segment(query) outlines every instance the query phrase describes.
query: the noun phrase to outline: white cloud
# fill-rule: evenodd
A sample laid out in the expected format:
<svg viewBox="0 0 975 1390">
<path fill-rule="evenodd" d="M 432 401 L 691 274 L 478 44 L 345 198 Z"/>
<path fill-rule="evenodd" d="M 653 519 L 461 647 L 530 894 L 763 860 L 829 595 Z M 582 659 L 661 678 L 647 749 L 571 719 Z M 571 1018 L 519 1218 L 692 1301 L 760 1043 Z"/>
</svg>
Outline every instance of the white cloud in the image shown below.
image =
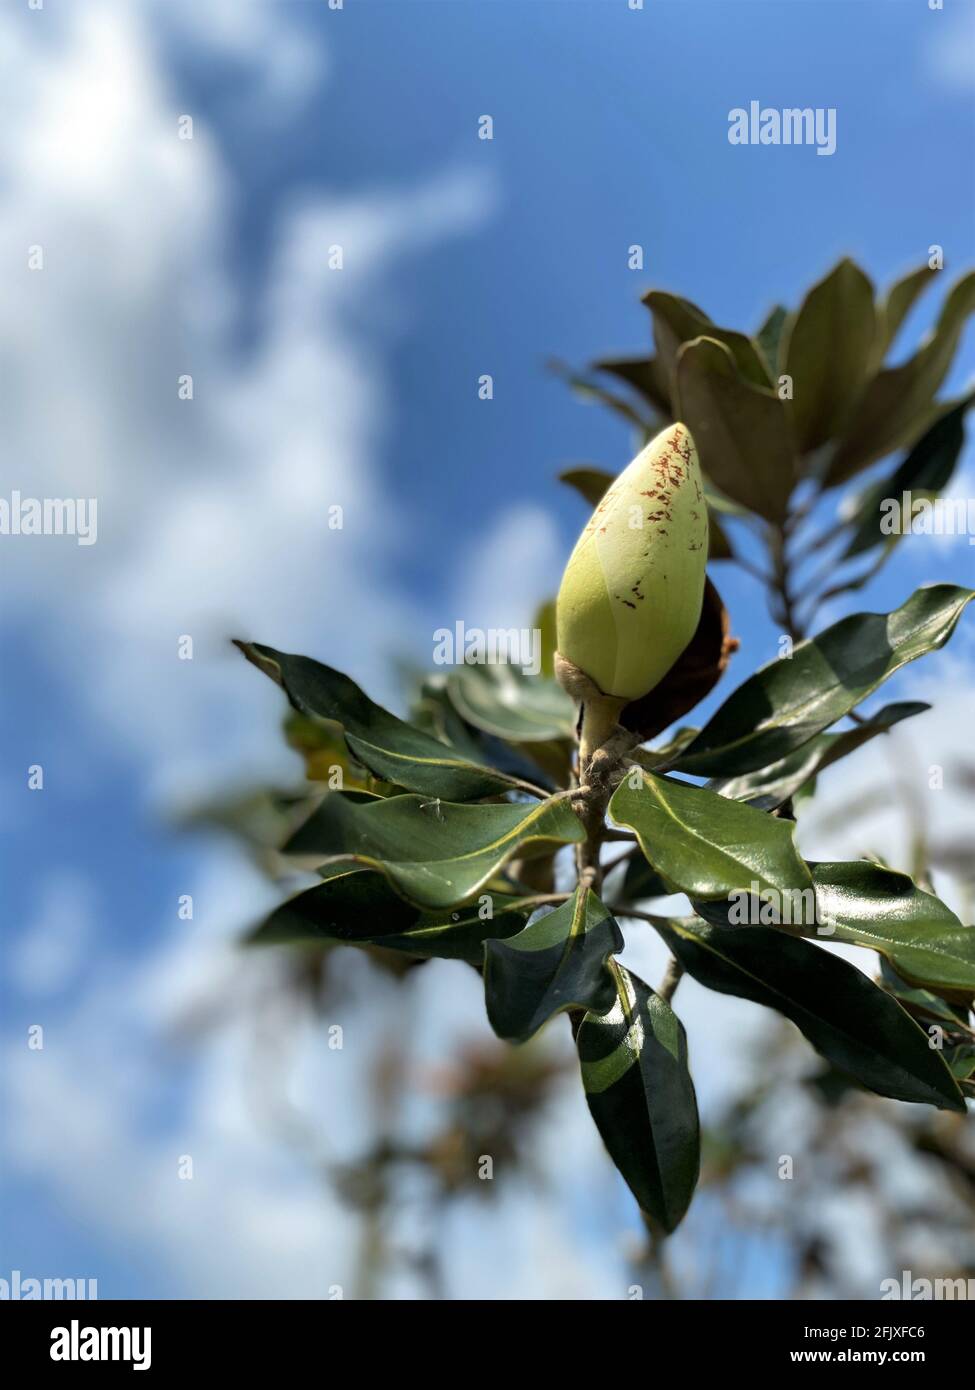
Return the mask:
<svg viewBox="0 0 975 1390">
<path fill-rule="evenodd" d="M 926 44 L 922 46 L 922 60 L 928 76 L 939 85 L 962 92 L 969 91 L 975 81 L 975 63 L 971 60 L 975 47 L 975 9 L 969 4 L 954 6 L 949 4 L 941 11 L 934 11 L 928 16 L 929 30 Z"/>
<path fill-rule="evenodd" d="M 528 627 L 539 605 L 553 596 L 566 557 L 561 537 L 551 515 L 533 505 L 518 504 L 509 508 L 496 519 L 488 532 L 478 537 L 478 543 L 458 575 L 450 595 L 451 611 L 442 615 L 444 622 L 462 618 L 468 625 L 484 628 Z"/>
<path fill-rule="evenodd" d="M 32 918 L 19 926 L 12 940 L 7 959 L 8 976 L 23 994 L 39 998 L 56 993 L 71 981 L 81 964 L 85 950 L 90 946 L 95 929 L 93 886 L 87 878 L 72 871 L 53 868 L 38 886 L 36 910 Z"/>
<path fill-rule="evenodd" d="M 208 0 L 202 5 L 195 0 L 149 0 L 157 11 L 159 20 L 173 28 L 177 37 L 187 39 L 197 51 L 235 65 L 246 75 L 247 100 L 235 103 L 236 117 L 260 110 L 262 119 L 281 121 L 292 115 L 329 70 L 326 52 L 294 16 L 283 18 L 282 6 L 271 0 Z M 256 75 L 259 85 L 255 93 L 252 79 Z"/>
<path fill-rule="evenodd" d="M 81 687 L 115 738 L 126 735 L 162 790 L 208 785 L 249 747 L 257 767 L 278 757 L 268 691 L 224 646 L 232 633 L 320 653 L 372 684 L 387 682 L 388 644 L 409 628 L 412 608 L 389 578 L 408 519 L 383 486 L 375 457 L 388 428 L 383 360 L 361 323 L 395 265 L 442 239 L 474 228 L 490 210 L 491 196 L 483 180 L 454 169 L 404 191 L 380 189 L 351 200 L 317 197 L 281 210 L 274 255 L 254 316 L 262 329 L 256 347 L 244 351 L 235 340 L 241 305 L 223 267 L 235 200 L 216 144 L 198 117 L 193 141 L 178 140 L 175 111 L 143 8 L 91 5 L 65 16 L 58 45 L 7 17 L 3 33 L 18 50 L 0 202 L 0 253 L 7 264 L 25 265 L 28 245 L 44 246 L 45 268 L 13 277 L 3 354 L 9 486 L 29 495 L 97 497 L 99 544 L 82 549 L 69 538 L 6 538 L 13 569 L 0 603 L 9 609 L 29 591 L 39 621 L 57 625 L 58 642 L 43 644 L 61 672 L 84 672 Z M 260 50 L 264 25 L 250 8 L 236 41 Z M 194 662 L 177 660 L 177 638 L 194 637 Z M 193 375 L 194 400 L 177 400 L 177 380 Z M 345 269 L 329 269 L 329 247 L 343 245 Z M 345 509 L 341 531 L 327 524 L 333 503 Z M 274 26 L 279 42 L 288 25 L 279 13 Z"/>
</svg>

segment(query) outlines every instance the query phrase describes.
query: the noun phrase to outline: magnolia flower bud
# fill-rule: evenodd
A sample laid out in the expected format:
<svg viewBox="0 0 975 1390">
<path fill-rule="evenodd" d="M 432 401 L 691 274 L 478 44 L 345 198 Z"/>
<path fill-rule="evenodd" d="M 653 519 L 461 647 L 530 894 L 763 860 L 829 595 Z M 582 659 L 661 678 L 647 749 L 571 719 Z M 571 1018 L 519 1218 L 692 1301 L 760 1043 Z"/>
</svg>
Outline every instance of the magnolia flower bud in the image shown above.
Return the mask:
<svg viewBox="0 0 975 1390">
<path fill-rule="evenodd" d="M 607 490 L 579 539 L 566 566 L 557 601 L 557 637 L 560 656 L 596 684 L 604 695 L 627 701 L 642 697 L 657 685 L 691 641 L 701 616 L 708 548 L 708 518 L 697 454 L 690 432 L 678 422 L 660 433 L 644 448 Z"/>
</svg>

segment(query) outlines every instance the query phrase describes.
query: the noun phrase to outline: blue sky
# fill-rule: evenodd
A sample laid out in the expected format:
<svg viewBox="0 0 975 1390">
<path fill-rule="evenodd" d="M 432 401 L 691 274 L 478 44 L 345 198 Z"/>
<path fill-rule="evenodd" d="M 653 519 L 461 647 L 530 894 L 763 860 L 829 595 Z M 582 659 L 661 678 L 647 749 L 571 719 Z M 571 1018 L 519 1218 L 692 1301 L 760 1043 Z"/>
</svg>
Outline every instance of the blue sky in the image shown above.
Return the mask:
<svg viewBox="0 0 975 1390">
<path fill-rule="evenodd" d="M 0 22 L 15 74 L 0 161 L 0 247 L 9 266 L 38 240 L 49 251 L 45 276 L 12 278 L 3 346 L 4 492 L 99 496 L 100 541 L 86 550 L 57 538 L 5 542 L 0 810 L 5 856 L 4 1165 L 8 1172 L 0 1269 L 96 1275 L 105 1294 L 317 1293 L 348 1261 L 353 1236 L 291 1156 L 281 1156 L 250 1114 L 239 1078 L 249 1056 L 246 1022 L 193 1047 L 172 1047 L 172 1029 L 193 1000 L 213 1009 L 238 984 L 232 938 L 269 895 L 228 849 L 168 832 L 166 818 L 205 790 L 294 772 L 276 739 L 277 693 L 224 652 L 229 631 L 317 653 L 395 699 L 394 657 L 425 658 L 433 629 L 456 618 L 510 627 L 551 593 L 583 515 L 553 475 L 573 461 L 620 468 L 632 452 L 625 426 L 573 397 L 545 364 L 643 348 L 650 335 L 640 295 L 652 285 L 689 295 L 722 323 L 755 327 L 776 300 L 790 304 L 842 254 L 853 254 L 881 285 L 944 246 L 949 281 L 969 264 L 975 241 L 975 105 L 962 54 L 975 50 L 973 5 L 956 0 L 934 13 L 920 0 L 650 1 L 636 13 L 621 0 L 466 3 L 462 0 L 349 0 L 339 13 L 313 2 L 85 0 Z M 836 106 L 837 151 L 730 146 L 727 112 L 754 99 L 771 106 Z M 909 541 L 862 606 L 894 607 L 921 581 L 972 579 L 972 550 Z M 776 650 L 752 580 L 724 568 L 717 575 L 742 642 L 738 679 Z M 946 700 L 942 728 L 959 729 L 975 644 L 961 633 L 934 683 Z M 565 1254 L 583 1292 L 606 1293 L 619 1273 L 607 1246 L 572 1228 L 591 1264 Z M 311 1034 L 298 1091 L 340 1107 L 354 1081 L 323 1071 Z M 201 1154 L 192 1203 L 168 1178 L 174 1153 Z M 938 285 L 908 322 L 901 347 L 927 328 L 946 287 Z M 558 1279 L 526 1254 L 525 1288 L 548 1297 Z M 175 403 L 171 384 L 185 370 L 196 378 L 191 414 Z M 949 387 L 971 380 L 975 346 L 969 331 Z M 580 1174 L 607 1175 L 589 1138 L 580 1141 Z M 723 1057 L 712 1094 L 726 1094 L 744 1065 Z M 721 1038 L 687 991 L 702 1047 Z M 46 1051 L 25 1056 L 25 1027 L 42 1021 Z M 173 903 L 189 891 L 198 906 L 193 924 L 177 922 Z M 344 244 L 342 275 L 323 270 L 323 247 Z M 490 1294 L 491 1270 L 465 1272 L 466 1290 Z M 347 509 L 340 540 L 324 526 L 332 502 Z M 26 767 L 45 765 L 44 793 L 25 791 Z M 194 635 L 194 662 L 175 661 L 176 637 Z M 196 139 L 176 142 L 176 117 L 189 112 Z M 495 400 L 477 400 L 480 373 L 495 376 Z M 630 244 L 645 246 L 645 271 L 626 268 Z M 476 139 L 480 115 L 493 115 L 494 141 Z M 728 1005 L 746 1035 L 755 1011 Z"/>
</svg>

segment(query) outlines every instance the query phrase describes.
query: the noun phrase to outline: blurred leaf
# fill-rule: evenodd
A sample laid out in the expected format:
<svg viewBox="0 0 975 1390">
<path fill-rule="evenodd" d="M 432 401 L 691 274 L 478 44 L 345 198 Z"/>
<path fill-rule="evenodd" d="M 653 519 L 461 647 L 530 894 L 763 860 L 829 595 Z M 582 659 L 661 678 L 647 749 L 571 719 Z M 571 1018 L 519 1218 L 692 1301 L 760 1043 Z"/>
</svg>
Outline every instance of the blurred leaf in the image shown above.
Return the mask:
<svg viewBox="0 0 975 1390">
<path fill-rule="evenodd" d="M 919 1014 L 947 1025 L 952 1030 L 972 1031 L 968 1024 L 958 1018 L 957 1007 L 933 992 L 910 984 L 901 978 L 884 956 L 881 961 L 881 981 L 885 989 L 895 997 L 913 1016 Z"/>
<path fill-rule="evenodd" d="M 293 707 L 301 714 L 342 724 L 350 752 L 377 777 L 419 793 L 462 800 L 486 796 L 518 785 L 517 779 L 457 756 L 436 739 L 406 723 L 369 699 L 353 681 L 334 669 L 310 658 L 282 653 L 261 644 L 235 642 L 247 659 L 282 687 Z"/>
<path fill-rule="evenodd" d="M 600 383 L 585 375 L 571 370 L 564 363 L 554 360 L 548 365 L 564 381 L 581 400 L 605 406 L 637 428 L 641 435 L 648 437 L 654 428 L 654 421 L 649 415 L 638 409 L 627 399 L 608 389 Z"/>
<path fill-rule="evenodd" d="M 882 532 L 880 506 L 885 498 L 896 498 L 899 503 L 904 491 L 933 497 L 944 490 L 951 479 L 964 443 L 964 415 L 973 402 L 970 395 L 939 417 L 918 441 L 891 476 L 871 486 L 859 501 L 853 523 L 856 528 L 852 538 L 841 558 L 845 560 L 900 537 L 887 536 Z"/>
<path fill-rule="evenodd" d="M 671 408 L 666 374 L 662 371 L 659 363 L 652 356 L 603 359 L 593 364 L 593 370 L 607 373 L 620 379 L 640 394 L 667 423 L 671 417 Z"/>
<path fill-rule="evenodd" d="M 659 362 L 666 379 L 670 385 L 672 398 L 681 346 L 702 336 L 719 343 L 727 350 L 739 373 L 745 380 L 762 387 L 770 386 L 770 377 L 764 361 L 752 339 L 739 331 L 724 329 L 713 323 L 708 316 L 688 301 L 674 295 L 658 291 L 650 291 L 642 299 L 651 312 Z"/>
<path fill-rule="evenodd" d="M 635 748 L 629 756 L 649 771 L 658 771 L 662 765 L 671 763 L 682 749 L 688 746 L 701 730 L 695 726 L 680 726 L 666 742 L 649 749 L 645 748 Z"/>
<path fill-rule="evenodd" d="M 890 348 L 904 320 L 919 296 L 939 272 L 924 265 L 892 284 L 885 298 L 878 306 L 878 331 L 874 364 L 879 367 Z"/>
<path fill-rule="evenodd" d="M 576 721 L 576 709 L 571 699 L 554 680 L 525 675 L 519 668 L 506 664 L 456 667 L 448 676 L 447 690 L 455 709 L 467 723 L 498 737 L 523 743 L 573 737 Z"/>
<path fill-rule="evenodd" d="M 628 776 L 614 793 L 608 809 L 612 819 L 636 832 L 644 856 L 672 891 L 706 899 L 726 897 L 734 891 L 748 891 L 756 883 L 759 889 L 798 890 L 811 887 L 809 872 L 794 846 L 794 822 L 774 817 L 701 788 L 643 772 L 643 785 L 636 790 Z"/>
<path fill-rule="evenodd" d="M 620 724 L 644 740 L 652 738 L 681 718 L 709 694 L 722 676 L 739 644 L 730 634 L 730 619 L 716 586 L 706 578 L 701 617 L 693 638 L 670 670 L 648 694 L 625 706 L 620 715 Z"/>
<path fill-rule="evenodd" d="M 867 387 L 831 463 L 825 478 L 825 487 L 839 486 L 871 463 L 898 448 L 913 442 L 928 427 L 936 394 L 952 362 L 965 321 L 975 308 L 975 272 L 971 272 L 954 286 L 947 299 L 933 333 L 915 355 L 902 365 L 881 371 Z"/>
<path fill-rule="evenodd" d="M 770 312 L 759 331 L 756 340 L 758 346 L 768 367 L 770 381 L 774 385 L 779 374 L 779 365 L 782 358 L 782 343 L 783 333 L 788 317 L 788 310 L 783 305 L 776 305 Z"/>
<path fill-rule="evenodd" d="M 888 614 L 862 613 L 846 617 L 816 637 L 796 645 L 790 658 L 775 659 L 748 678 L 722 705 L 674 766 L 682 771 L 713 776 L 739 775 L 777 762 L 845 715 L 902 666 L 943 645 L 950 637 L 964 609 L 975 593 L 947 583 L 918 589 L 901 607 Z"/>
<path fill-rule="evenodd" d="M 863 861 L 844 863 L 810 863 L 817 904 L 817 932 L 823 939 L 866 946 L 885 956 L 901 976 L 912 984 L 927 986 L 937 991 L 949 990 L 975 994 L 975 928 L 964 926 L 950 909 L 936 897 L 920 889 L 909 876 Z"/>
<path fill-rule="evenodd" d="M 556 603 L 554 598 L 539 605 L 534 617 L 533 626 L 540 634 L 541 658 L 541 673 L 543 677 L 554 678 L 554 655 L 557 645 L 556 622 Z"/>
<path fill-rule="evenodd" d="M 629 860 L 620 893 L 621 899 L 625 902 L 632 904 L 644 899 L 669 896 L 671 891 L 660 876 L 647 861 L 641 851 Z"/>
<path fill-rule="evenodd" d="M 380 785 L 367 769 L 352 758 L 346 744 L 341 725 L 293 713 L 283 722 L 287 744 L 302 755 L 305 763 L 305 775 L 308 780 L 335 783 L 338 774 L 340 778 L 332 789 L 345 790 L 377 790 Z"/>
<path fill-rule="evenodd" d="M 614 480 L 614 475 L 607 470 L 590 467 L 575 467 L 563 471 L 558 476 L 559 480 L 574 488 L 592 508 L 598 505 L 606 491 Z"/>
<path fill-rule="evenodd" d="M 710 561 L 730 560 L 734 558 L 734 551 L 730 540 L 714 511 L 709 508 L 708 514 L 709 526 L 709 548 L 708 557 Z"/>
<path fill-rule="evenodd" d="M 514 804 L 459 805 L 408 795 L 363 804 L 339 793 L 326 796 L 308 820 L 292 836 L 284 848 L 285 853 L 304 856 L 341 856 L 383 873 L 398 892 L 419 906 L 436 909 L 453 907 L 471 898 L 511 856 L 532 844 L 573 843 L 584 838 L 582 825 L 566 800 L 555 800 L 528 807 Z"/>
<path fill-rule="evenodd" d="M 643 1211 L 658 1231 L 673 1232 L 687 1211 L 698 1178 L 700 1158 L 700 1132 L 695 1094 L 688 1067 L 685 1031 L 668 1003 L 629 970 L 617 965 L 618 998 L 612 1010 L 602 1018 L 588 1012 L 580 1025 L 576 1040 L 587 1103 L 608 1152 Z"/>
<path fill-rule="evenodd" d="M 480 965 L 485 939 L 508 936 L 520 931 L 533 908 L 519 897 L 491 893 L 490 916 L 484 916 L 484 905 L 477 905 L 446 915 L 424 913 L 398 895 L 380 873 L 337 864 L 326 881 L 301 893 L 281 904 L 251 933 L 248 944 L 267 945 L 333 942 L 351 945 L 374 945 L 419 956 L 463 960 Z"/>
<path fill-rule="evenodd" d="M 693 435 L 704 473 L 722 492 L 755 513 L 775 523 L 784 519 L 795 480 L 795 450 L 791 423 L 785 405 L 772 389 L 754 384 L 741 376 L 727 347 L 703 336 L 681 347 L 676 373 L 680 415 Z"/>
<path fill-rule="evenodd" d="M 929 856 L 932 867 L 944 870 L 963 882 L 975 882 L 975 840 L 970 833 L 960 838 L 948 841 L 940 841 L 929 848 Z"/>
<path fill-rule="evenodd" d="M 771 811 L 782 805 L 821 771 L 903 720 L 926 711 L 931 707 L 923 702 L 901 702 L 885 706 L 868 720 L 851 729 L 835 733 L 823 733 L 808 741 L 784 758 L 768 766 L 737 777 L 712 780 L 707 787 L 723 796 L 745 801 L 764 811 Z"/>
<path fill-rule="evenodd" d="M 928 1038 L 898 1003 L 853 966 L 826 950 L 769 927 L 717 927 L 697 919 L 683 919 L 657 929 L 686 970 L 705 987 L 754 1001 L 786 1015 L 826 1059 L 878 1094 L 964 1112 L 964 1101 L 940 1054 L 928 1047 Z"/>
<path fill-rule="evenodd" d="M 793 378 L 792 410 L 798 447 L 806 454 L 837 435 L 849 417 L 865 381 L 876 332 L 873 286 L 855 262 L 845 258 L 821 281 L 809 291 L 791 327 L 786 345 L 785 372 Z"/>
<path fill-rule="evenodd" d="M 212 828 L 229 833 L 246 846 L 252 859 L 268 877 L 279 878 L 293 870 L 281 856 L 278 847 L 299 821 L 306 817 L 318 794 L 306 788 L 299 793 L 268 788 L 257 788 L 234 793 L 197 805 L 178 817 L 179 829 Z"/>
<path fill-rule="evenodd" d="M 946 1051 L 945 1059 L 952 1074 L 958 1081 L 967 1081 L 975 1076 L 975 1043 L 961 1043 Z"/>
<path fill-rule="evenodd" d="M 705 482 L 705 497 L 710 509 L 720 514 L 735 517 L 748 517 L 750 514 L 748 509 L 724 495 L 714 487 Z"/>
<path fill-rule="evenodd" d="M 484 980 L 488 1020 L 498 1037 L 523 1043 L 557 1013 L 569 1008 L 584 1008 L 601 1015 L 610 1011 L 616 998 L 615 980 L 606 965 L 609 957 L 622 951 L 624 943 L 619 927 L 605 907 L 589 889 L 578 888 L 567 902 L 532 920 L 522 931 L 504 941 L 487 941 L 484 948 Z"/>
</svg>

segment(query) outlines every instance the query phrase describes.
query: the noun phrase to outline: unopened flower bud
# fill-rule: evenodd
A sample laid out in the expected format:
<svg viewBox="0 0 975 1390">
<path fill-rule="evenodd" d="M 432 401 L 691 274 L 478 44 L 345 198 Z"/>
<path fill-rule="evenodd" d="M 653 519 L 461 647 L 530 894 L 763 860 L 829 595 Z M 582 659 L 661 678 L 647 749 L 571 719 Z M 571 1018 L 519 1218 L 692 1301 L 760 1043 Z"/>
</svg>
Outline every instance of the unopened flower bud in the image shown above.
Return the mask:
<svg viewBox="0 0 975 1390">
<path fill-rule="evenodd" d="M 658 434 L 611 484 L 580 537 L 567 564 L 557 600 L 557 635 L 559 654 L 598 686 L 604 695 L 635 701 L 655 688 L 693 638 L 701 615 L 708 547 L 708 518 L 697 454 L 690 432 L 679 422 Z"/>
</svg>

